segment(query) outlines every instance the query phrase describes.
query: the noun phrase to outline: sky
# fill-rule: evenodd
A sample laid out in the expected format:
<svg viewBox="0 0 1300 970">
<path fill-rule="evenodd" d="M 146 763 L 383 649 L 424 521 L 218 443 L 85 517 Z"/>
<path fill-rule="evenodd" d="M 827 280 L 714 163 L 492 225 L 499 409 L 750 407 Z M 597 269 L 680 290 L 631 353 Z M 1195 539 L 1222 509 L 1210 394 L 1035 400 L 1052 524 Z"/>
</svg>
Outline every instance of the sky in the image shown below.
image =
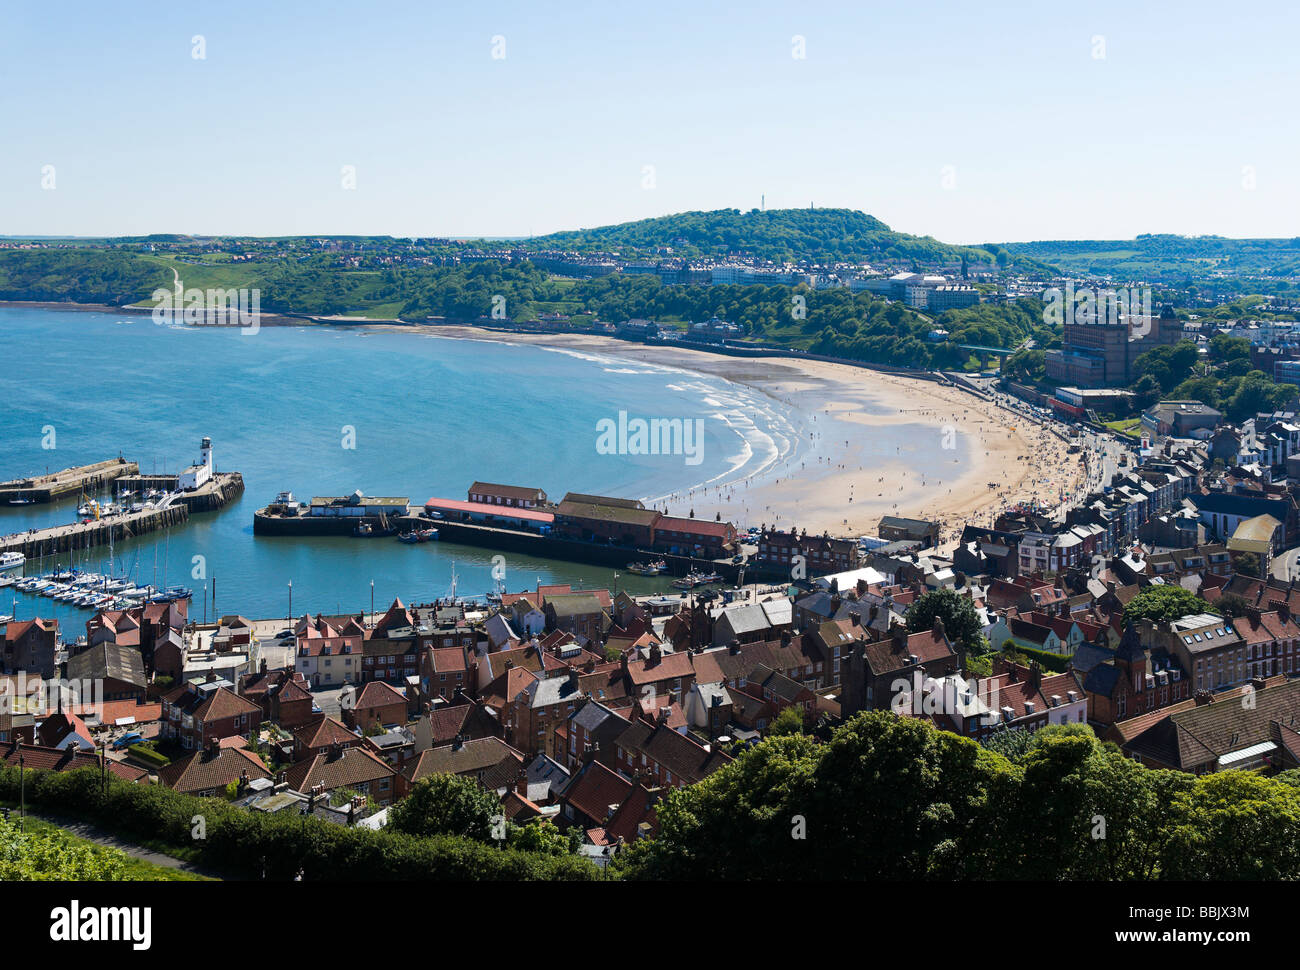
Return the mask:
<svg viewBox="0 0 1300 970">
<path fill-rule="evenodd" d="M 1050 239 L 1121 239 L 1148 232 L 1274 237 L 1300 235 L 1300 78 L 1294 56 L 1298 3 L 999 3 L 639 2 L 377 2 L 54 0 L 38 4 L 0 3 L 0 234 L 117 235 L 164 232 L 259 235 L 527 236 L 699 209 L 820 206 L 858 208 L 901 230 L 959 244 Z"/>
</svg>

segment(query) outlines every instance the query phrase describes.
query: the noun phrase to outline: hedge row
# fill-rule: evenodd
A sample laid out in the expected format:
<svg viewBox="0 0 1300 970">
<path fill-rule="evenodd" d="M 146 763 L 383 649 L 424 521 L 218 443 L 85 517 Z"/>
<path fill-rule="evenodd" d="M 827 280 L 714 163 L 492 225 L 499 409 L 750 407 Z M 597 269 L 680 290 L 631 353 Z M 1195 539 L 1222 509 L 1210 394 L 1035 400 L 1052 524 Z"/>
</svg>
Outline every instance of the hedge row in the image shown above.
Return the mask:
<svg viewBox="0 0 1300 970">
<path fill-rule="evenodd" d="M 1061 654 L 1023 646 L 1018 643 L 1014 645 L 1014 650 L 1033 660 L 1037 660 L 1043 669 L 1056 673 L 1065 673 L 1068 669 L 1069 664 L 1073 654 Z"/>
<path fill-rule="evenodd" d="M 456 836 L 421 838 L 362 828 L 351 828 L 294 813 L 265 814 L 237 807 L 222 800 L 189 796 L 158 785 L 132 784 L 110 776 L 102 795 L 100 771 L 90 768 L 70 772 L 26 771 L 26 803 L 34 808 L 89 821 L 123 837 L 176 846 L 193 846 L 198 852 L 197 864 L 230 879 L 292 879 L 300 871 L 309 880 L 588 880 L 600 877 L 596 869 L 584 859 L 503 849 Z M 19 801 L 19 768 L 0 766 L 0 799 Z M 202 838 L 195 837 L 201 822 Z"/>
</svg>

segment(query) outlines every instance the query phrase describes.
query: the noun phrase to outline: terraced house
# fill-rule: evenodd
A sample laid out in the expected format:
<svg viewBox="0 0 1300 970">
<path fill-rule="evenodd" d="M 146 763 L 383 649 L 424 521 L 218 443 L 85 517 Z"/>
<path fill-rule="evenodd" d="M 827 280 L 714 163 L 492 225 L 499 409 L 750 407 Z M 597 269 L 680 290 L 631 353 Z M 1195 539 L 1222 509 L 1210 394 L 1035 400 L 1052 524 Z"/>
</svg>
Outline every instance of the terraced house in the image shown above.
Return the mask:
<svg viewBox="0 0 1300 970">
<path fill-rule="evenodd" d="M 329 687 L 359 680 L 362 672 L 362 645 L 365 638 L 365 629 L 352 617 L 324 618 L 319 615 L 314 619 L 305 616 L 296 627 L 295 669 L 314 687 Z"/>
<path fill-rule="evenodd" d="M 162 736 L 177 739 L 184 748 L 203 749 L 208 741 L 231 737 L 250 738 L 260 722 L 261 712 L 257 705 L 233 692 L 233 684 L 226 681 L 215 680 L 205 683 L 190 683 L 163 695 L 163 713 Z"/>
</svg>

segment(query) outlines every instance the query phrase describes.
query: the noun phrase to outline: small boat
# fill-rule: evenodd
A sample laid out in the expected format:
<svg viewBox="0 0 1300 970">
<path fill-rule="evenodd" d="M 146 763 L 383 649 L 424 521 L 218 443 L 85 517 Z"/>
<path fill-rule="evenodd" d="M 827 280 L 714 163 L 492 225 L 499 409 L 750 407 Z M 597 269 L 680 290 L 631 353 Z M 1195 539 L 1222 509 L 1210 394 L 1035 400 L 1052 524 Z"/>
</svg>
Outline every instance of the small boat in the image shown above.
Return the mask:
<svg viewBox="0 0 1300 970">
<path fill-rule="evenodd" d="M 722 579 L 716 572 L 707 574 L 697 571 L 692 571 L 682 578 L 674 581 L 673 585 L 678 588 L 688 590 L 704 585 L 718 582 Z"/>
<path fill-rule="evenodd" d="M 165 603 L 192 598 L 192 589 L 181 586 L 171 586 L 149 597 L 149 601 L 155 603 Z"/>
<path fill-rule="evenodd" d="M 17 506 L 33 504 L 34 500 L 29 498 L 12 498 L 7 503 L 12 506 Z"/>
<path fill-rule="evenodd" d="M 370 537 L 374 535 L 374 529 L 372 524 L 367 522 L 361 522 L 353 530 L 353 535 L 360 537 Z"/>
<path fill-rule="evenodd" d="M 14 551 L 0 553 L 0 572 L 8 571 L 23 566 L 26 560 L 22 553 Z"/>
<path fill-rule="evenodd" d="M 628 571 L 639 575 L 648 576 L 655 576 L 667 570 L 667 564 L 663 560 L 658 562 L 640 563 L 629 563 L 627 567 Z"/>
<path fill-rule="evenodd" d="M 435 540 L 437 539 L 439 534 L 437 529 L 430 528 L 428 529 L 418 530 L 416 534 L 418 542 L 425 542 Z"/>
<path fill-rule="evenodd" d="M 400 533 L 397 537 L 397 541 L 407 544 L 414 544 L 420 541 L 417 533 L 413 531 L 412 532 Z"/>
</svg>

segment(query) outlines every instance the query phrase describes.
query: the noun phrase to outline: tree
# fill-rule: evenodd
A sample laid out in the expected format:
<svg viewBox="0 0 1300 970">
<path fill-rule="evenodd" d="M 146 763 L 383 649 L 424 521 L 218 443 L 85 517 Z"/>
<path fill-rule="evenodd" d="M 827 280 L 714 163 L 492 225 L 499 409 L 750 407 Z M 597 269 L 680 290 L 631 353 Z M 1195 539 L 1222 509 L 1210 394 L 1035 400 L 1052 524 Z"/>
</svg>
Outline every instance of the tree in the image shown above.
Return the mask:
<svg viewBox="0 0 1300 970">
<path fill-rule="evenodd" d="M 907 629 L 912 632 L 921 632 L 931 629 L 937 616 L 942 620 L 947 637 L 952 641 L 970 647 L 981 634 L 981 625 L 972 599 L 949 589 L 944 588 L 925 593 L 908 608 L 906 615 Z"/>
<path fill-rule="evenodd" d="M 571 828 L 568 835 L 563 834 L 548 819 L 537 819 L 522 825 L 511 823 L 507 826 L 506 844 L 509 848 L 525 851 L 551 855 L 562 855 L 576 853 L 581 842 L 581 830 L 576 826 Z"/>
<path fill-rule="evenodd" d="M 1152 406 L 1159 398 L 1161 391 L 1161 386 L 1155 377 L 1150 374 L 1144 374 L 1132 387 L 1134 395 L 1133 402 L 1136 408 L 1143 411 Z"/>
<path fill-rule="evenodd" d="M 1183 616 L 1202 613 L 1217 613 L 1218 611 L 1206 601 L 1183 587 L 1163 585 L 1147 587 L 1132 598 L 1124 609 L 1123 620 L 1125 625 L 1144 618 L 1157 622 L 1169 621 Z"/>
<path fill-rule="evenodd" d="M 1032 732 L 1014 732 L 982 746 L 920 720 L 871 710 L 852 717 L 820 745 L 801 735 L 765 739 L 698 784 L 672 791 L 658 804 L 659 836 L 635 842 L 615 865 L 630 878 L 762 879 L 837 878 L 926 879 L 1300 879 L 1300 771 L 1271 779 L 1231 770 L 1201 777 L 1178 771 L 1149 769 L 1124 755 L 1114 744 L 1100 742 L 1086 725 L 1055 725 Z M 1001 745 L 1013 755 L 1015 762 L 991 749 Z"/>
<path fill-rule="evenodd" d="M 397 803 L 390 812 L 388 827 L 410 835 L 427 836 L 448 834 L 464 836 L 486 842 L 491 840 L 494 818 L 500 814 L 500 803 L 493 794 L 482 789 L 475 781 L 455 775 L 440 773 L 424 778 L 414 786 L 408 796 Z"/>
<path fill-rule="evenodd" d="M 1256 553 L 1243 552 L 1233 555 L 1233 565 L 1235 572 L 1248 577 L 1257 578 L 1261 577 L 1262 569 L 1260 558 Z"/>
<path fill-rule="evenodd" d="M 1294 879 L 1300 871 L 1300 789 L 1285 782 L 1241 771 L 1222 771 L 1197 779 L 1195 784 L 1186 787 L 1170 805 L 1172 819 L 1163 858 L 1162 878 L 1178 880 L 1265 880 Z"/>
<path fill-rule="evenodd" d="M 1222 615 L 1229 617 L 1240 617 L 1245 615 L 1247 610 L 1252 606 L 1251 602 L 1241 595 L 1232 593 L 1225 593 L 1216 600 L 1215 606 Z"/>
<path fill-rule="evenodd" d="M 802 734 L 804 730 L 804 718 L 802 710 L 794 704 L 783 709 L 770 723 L 768 729 L 768 736 L 775 736 L 791 734 Z"/>
</svg>

